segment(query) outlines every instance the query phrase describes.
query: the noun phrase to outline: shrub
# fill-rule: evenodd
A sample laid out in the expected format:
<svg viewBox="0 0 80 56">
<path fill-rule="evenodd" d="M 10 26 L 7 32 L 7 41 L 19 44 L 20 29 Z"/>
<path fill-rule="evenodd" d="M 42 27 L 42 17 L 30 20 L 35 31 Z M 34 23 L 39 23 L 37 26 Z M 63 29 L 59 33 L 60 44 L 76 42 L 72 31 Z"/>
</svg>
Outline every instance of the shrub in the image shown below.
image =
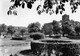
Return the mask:
<svg viewBox="0 0 80 56">
<path fill-rule="evenodd" d="M 33 38 L 34 40 L 43 39 L 44 38 L 44 34 L 40 33 L 32 33 L 30 36 L 30 38 Z"/>
</svg>

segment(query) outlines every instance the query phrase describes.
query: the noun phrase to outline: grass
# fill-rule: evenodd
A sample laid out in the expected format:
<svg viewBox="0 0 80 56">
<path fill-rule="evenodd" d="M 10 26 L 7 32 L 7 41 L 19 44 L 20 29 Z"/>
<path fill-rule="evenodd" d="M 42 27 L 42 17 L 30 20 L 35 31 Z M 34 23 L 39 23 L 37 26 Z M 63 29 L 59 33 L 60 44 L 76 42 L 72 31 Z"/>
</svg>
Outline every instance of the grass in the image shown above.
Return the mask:
<svg viewBox="0 0 80 56">
<path fill-rule="evenodd" d="M 30 41 L 33 39 L 22 40 L 16 41 L 18 40 L 11 40 L 11 38 L 2 38 L 4 39 L 0 39 L 0 52 L 2 52 L 4 56 L 10 55 L 11 53 L 14 54 L 22 50 L 31 49 L 30 46 Z"/>
<path fill-rule="evenodd" d="M 30 48 L 30 43 L 33 40 L 29 38 L 29 39 L 26 39 L 26 40 L 11 40 L 11 38 L 3 38 L 3 39 L 0 39 L 0 42 L 1 44 L 0 44 L 1 52 L 4 54 L 4 56 L 10 55 L 11 53 L 14 54 L 21 51 L 21 50 L 27 50 L 32 48 Z M 80 40 L 66 39 L 66 38 L 62 37 L 62 40 L 69 40 L 74 42 L 77 42 L 80 43 Z M 51 40 L 50 39 L 53 39 L 53 38 L 46 37 L 45 39 Z M 31 56 L 31 55 L 28 55 L 28 56 Z M 59 41 L 60 39 L 58 39 Z M 55 40 L 55 39 L 54 39 Z"/>
</svg>

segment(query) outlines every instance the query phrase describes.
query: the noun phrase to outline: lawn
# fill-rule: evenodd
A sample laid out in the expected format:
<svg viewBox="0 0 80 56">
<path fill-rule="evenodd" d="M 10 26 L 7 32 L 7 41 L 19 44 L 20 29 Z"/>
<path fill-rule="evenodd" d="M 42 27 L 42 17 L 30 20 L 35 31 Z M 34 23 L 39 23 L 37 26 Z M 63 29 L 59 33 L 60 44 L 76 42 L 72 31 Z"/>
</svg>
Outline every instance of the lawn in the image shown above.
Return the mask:
<svg viewBox="0 0 80 56">
<path fill-rule="evenodd" d="M 15 40 L 11 40 L 8 38 L 3 38 L 5 39 L 0 39 L 0 53 L 5 56 L 10 55 L 12 53 L 13 54 L 18 52 L 22 50 L 31 49 L 30 46 L 30 41 L 33 39 L 29 39 L 22 41 L 24 40 L 18 40 L 20 41 Z M 1 55 L 0 54 L 0 56 L 1 56 Z"/>
<path fill-rule="evenodd" d="M 3 54 L 1 55 L 0 56 L 9 56 L 10 54 L 14 54 L 19 52 L 23 50 L 26 50 L 31 49 L 30 42 L 33 40 L 29 38 L 30 39 L 22 40 L 12 40 L 9 38 L 2 38 L 4 39 L 0 39 L 0 54 Z M 78 40 L 68 39 L 63 37 L 60 39 L 57 40 L 64 40 L 69 41 L 67 40 L 75 42 L 80 43 L 80 40 Z M 47 38 L 49 37 L 45 38 L 45 39 L 50 40 L 54 38 L 49 38 Z M 56 39 L 54 39 L 54 40 L 55 40 Z M 21 55 L 20 54 L 20 56 L 21 56 Z"/>
</svg>

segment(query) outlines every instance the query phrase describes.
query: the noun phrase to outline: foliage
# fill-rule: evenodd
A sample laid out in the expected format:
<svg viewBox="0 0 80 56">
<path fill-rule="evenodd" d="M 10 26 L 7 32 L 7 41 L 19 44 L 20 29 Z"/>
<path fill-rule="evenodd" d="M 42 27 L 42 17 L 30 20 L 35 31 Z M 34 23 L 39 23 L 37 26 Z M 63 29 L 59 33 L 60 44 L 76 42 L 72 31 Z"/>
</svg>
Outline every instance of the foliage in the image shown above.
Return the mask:
<svg viewBox="0 0 80 56">
<path fill-rule="evenodd" d="M 70 21 L 69 16 L 70 15 L 64 14 L 62 17 L 62 23 L 64 23 L 66 21 Z"/>
<path fill-rule="evenodd" d="M 42 32 L 47 35 L 51 36 L 53 34 L 61 34 L 61 28 L 58 21 L 54 20 L 52 21 L 54 22 L 49 23 L 45 23 L 42 28 Z"/>
<path fill-rule="evenodd" d="M 38 4 L 36 10 L 40 16 L 41 13 L 46 12 L 46 13 L 49 13 L 50 15 L 54 13 L 56 14 L 60 13 L 61 14 L 65 11 L 65 7 L 64 6 L 65 6 L 65 3 L 68 2 L 71 7 L 72 13 L 76 12 L 76 9 L 78 9 L 78 6 L 80 5 L 80 1 L 78 0 L 76 2 L 75 0 L 46 0 L 44 1 L 43 5 L 41 5 L 41 2 L 42 0 L 40 0 L 40 4 L 39 5 Z M 12 0 L 10 2 L 13 2 L 13 5 L 12 5 L 9 7 L 9 11 L 7 12 L 8 15 L 11 15 L 14 14 L 14 15 L 17 15 L 17 12 L 14 9 L 21 7 L 24 9 L 26 4 L 27 5 L 27 8 L 32 9 L 33 5 L 36 1 L 39 1 L 39 0 Z M 56 10 L 53 9 L 56 4 Z M 58 1 L 60 1 L 58 2 Z M 69 1 L 71 1 L 69 2 Z M 41 9 L 41 8 L 43 8 Z M 14 11 L 13 11 L 14 10 Z M 13 13 L 14 12 L 14 13 Z"/>
<path fill-rule="evenodd" d="M 77 44 L 73 44 L 70 42 L 72 41 L 65 41 L 61 40 L 63 41 L 59 40 L 54 41 L 56 40 L 52 41 L 54 40 L 41 40 L 36 42 L 35 41 L 31 42 L 31 46 L 33 54 L 36 54 L 38 56 L 78 56 L 80 52 L 79 49 L 79 45 Z M 65 44 L 67 43 L 71 43 L 71 44 Z M 55 44 L 52 43 L 56 42 L 55 43 Z M 60 44 L 58 44 L 59 42 Z M 62 43 L 60 43 L 60 42 L 61 42 Z M 64 43 L 64 44 L 63 45 L 63 43 Z M 37 48 L 34 48 L 35 47 Z"/>
<path fill-rule="evenodd" d="M 64 35 L 65 34 L 72 35 L 73 32 L 75 32 L 75 28 L 74 28 L 72 23 L 71 22 L 69 18 L 69 15 L 66 15 L 66 14 L 62 16 L 62 25 L 63 37 Z"/>
<path fill-rule="evenodd" d="M 30 38 L 33 38 L 34 40 L 43 39 L 44 38 L 44 34 L 39 32 L 34 33 L 30 34 Z"/>
<path fill-rule="evenodd" d="M 77 35 L 80 36 L 80 22 L 76 24 L 75 30 Z"/>
<path fill-rule="evenodd" d="M 8 29 L 7 34 L 9 34 L 13 35 L 15 32 L 14 27 L 10 26 L 8 26 L 7 31 Z"/>
<path fill-rule="evenodd" d="M 62 20 L 59 21 L 59 22 L 55 20 L 52 21 L 54 22 L 46 23 L 44 24 L 42 28 L 42 32 L 46 35 L 52 36 L 50 35 L 54 34 L 60 34 L 64 36 L 67 36 L 65 35 L 70 36 L 80 36 L 80 22 L 72 20 L 69 19 L 69 15 L 65 14 L 62 16 Z"/>
<path fill-rule="evenodd" d="M 54 34 L 61 34 L 61 28 L 58 21 L 54 20 L 53 20 L 52 24 L 53 26 L 53 30 Z"/>
<path fill-rule="evenodd" d="M 69 15 L 65 14 L 62 16 L 62 20 L 58 21 L 54 20 L 53 21 L 49 23 L 45 23 L 42 27 L 41 29 L 41 24 L 38 22 L 32 23 L 28 25 L 27 29 L 27 31 L 25 27 L 25 29 L 20 27 L 16 27 L 18 28 L 11 26 L 6 26 L 5 24 L 1 24 L 0 27 L 0 33 L 5 32 L 7 32 L 7 34 L 11 34 L 12 35 L 18 33 L 21 33 L 22 35 L 23 36 L 25 32 L 28 33 L 42 32 L 43 33 L 46 35 L 49 35 L 50 36 L 54 34 L 55 35 L 61 34 L 61 35 L 65 36 L 67 34 L 69 36 L 80 36 L 80 22 L 78 21 L 70 20 Z M 15 32 L 16 30 L 16 33 Z M 17 34 L 17 35 L 18 35 L 19 34 Z"/>
<path fill-rule="evenodd" d="M 53 33 L 53 27 L 52 23 L 45 23 L 42 28 L 42 32 L 46 35 L 47 35 L 51 36 Z"/>
<path fill-rule="evenodd" d="M 5 24 L 1 24 L 0 27 L 0 34 L 2 32 L 6 32 L 7 30 L 6 31 L 7 26 Z"/>
<path fill-rule="evenodd" d="M 69 19 L 69 15 L 63 15 L 62 18 L 62 27 L 63 35 L 66 34 L 68 34 L 70 36 L 79 36 L 80 34 L 80 22 L 72 20 Z"/>
<path fill-rule="evenodd" d="M 32 23 L 28 25 L 28 32 L 30 33 L 35 32 L 39 32 L 40 30 L 40 23 L 38 22 L 34 23 Z"/>
<path fill-rule="evenodd" d="M 26 31 L 25 29 L 21 29 L 20 33 L 22 34 L 22 37 Z"/>
</svg>

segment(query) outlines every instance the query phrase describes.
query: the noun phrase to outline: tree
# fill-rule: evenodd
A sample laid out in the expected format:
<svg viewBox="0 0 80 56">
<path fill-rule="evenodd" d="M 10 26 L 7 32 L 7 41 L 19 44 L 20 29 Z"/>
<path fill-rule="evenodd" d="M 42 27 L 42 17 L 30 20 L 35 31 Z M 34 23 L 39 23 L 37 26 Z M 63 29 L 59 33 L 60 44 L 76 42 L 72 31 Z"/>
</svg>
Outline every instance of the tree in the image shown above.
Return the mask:
<svg viewBox="0 0 80 56">
<path fill-rule="evenodd" d="M 62 30 L 61 26 L 58 21 L 54 20 L 52 21 L 54 22 L 46 23 L 44 24 L 42 28 L 42 32 L 46 35 L 52 36 L 50 35 L 54 34 L 62 34 Z"/>
<path fill-rule="evenodd" d="M 73 27 L 75 32 L 74 35 L 79 36 L 80 34 L 80 22 L 78 21 L 70 20 L 71 23 Z"/>
<path fill-rule="evenodd" d="M 53 33 L 53 27 L 52 23 L 45 23 L 42 28 L 42 32 L 46 35 L 47 35 L 51 36 Z"/>
<path fill-rule="evenodd" d="M 11 34 L 11 37 L 15 32 L 14 27 L 10 26 L 8 26 L 7 31 L 8 29 L 7 34 Z"/>
<path fill-rule="evenodd" d="M 37 7 L 36 10 L 37 11 L 39 15 L 44 12 L 51 14 L 50 15 L 54 13 L 56 14 L 60 13 L 61 15 L 65 10 L 66 12 L 64 5 L 65 7 L 65 3 L 70 1 L 70 4 L 69 4 L 71 7 L 72 13 L 76 12 L 76 8 L 77 10 L 79 5 L 80 5 L 80 1 L 79 0 L 75 1 L 77 0 L 45 0 L 42 6 L 41 3 L 41 2 L 40 3 Z M 38 1 L 40 0 L 12 0 L 10 1 L 13 2 L 13 6 L 12 4 L 9 8 L 9 11 L 6 13 L 9 15 L 13 15 L 11 14 L 17 15 L 17 12 L 13 11 L 15 9 L 21 7 L 24 9 L 26 4 L 27 6 L 27 8 L 32 9 L 33 5 L 36 1 Z M 57 5 L 55 10 L 53 9 L 55 4 L 56 5 Z M 41 0 L 40 1 L 43 1 Z M 58 3 L 58 1 L 59 1 L 59 2 Z M 42 9 L 41 10 L 41 8 L 42 8 Z M 14 12 L 16 13 L 13 13 Z"/>
<path fill-rule="evenodd" d="M 0 34 L 2 32 L 6 32 L 6 30 L 7 26 L 4 24 L 3 23 L 0 27 Z"/>
<path fill-rule="evenodd" d="M 33 23 L 29 24 L 28 29 L 29 34 L 30 33 L 35 32 L 39 32 L 40 30 L 40 26 L 41 26 L 39 22 L 35 22 L 37 23 Z"/>
<path fill-rule="evenodd" d="M 58 21 L 54 20 L 53 20 L 52 24 L 53 26 L 53 30 L 54 34 L 61 34 L 61 28 Z"/>
<path fill-rule="evenodd" d="M 77 36 L 80 36 L 80 22 L 77 22 L 76 27 L 75 25 L 75 29 Z"/>
<path fill-rule="evenodd" d="M 66 21 L 70 21 L 69 16 L 70 15 L 64 14 L 62 17 L 62 23 L 65 23 Z"/>
<path fill-rule="evenodd" d="M 75 33 L 75 28 L 72 22 L 70 21 L 69 17 L 70 16 L 66 14 L 62 16 L 62 25 L 63 37 L 65 34 L 70 35 L 77 35 L 72 33 Z"/>
<path fill-rule="evenodd" d="M 23 36 L 26 31 L 25 29 L 21 29 L 21 31 L 20 32 L 22 36 Z"/>
</svg>

